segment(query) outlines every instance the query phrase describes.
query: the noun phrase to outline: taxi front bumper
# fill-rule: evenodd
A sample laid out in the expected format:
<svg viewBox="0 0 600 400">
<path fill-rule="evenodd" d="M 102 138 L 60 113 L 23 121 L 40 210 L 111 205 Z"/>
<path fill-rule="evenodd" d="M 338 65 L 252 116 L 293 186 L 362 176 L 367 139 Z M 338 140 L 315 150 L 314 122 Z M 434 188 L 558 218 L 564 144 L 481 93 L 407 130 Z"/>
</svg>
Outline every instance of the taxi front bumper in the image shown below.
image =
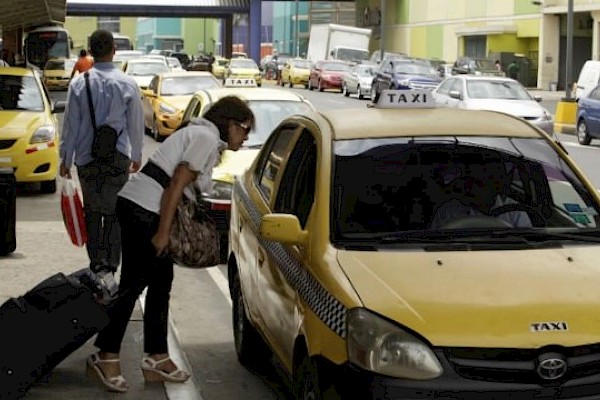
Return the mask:
<svg viewBox="0 0 600 400">
<path fill-rule="evenodd" d="M 389 377 L 366 371 L 348 363 L 338 366 L 319 358 L 321 371 L 327 371 L 333 380 L 338 393 L 345 399 L 359 398 L 364 399 L 430 399 L 434 398 L 447 399 L 476 400 L 487 399 L 502 400 L 507 399 L 600 400 L 600 374 L 596 366 L 576 364 L 579 358 L 583 358 L 587 355 L 572 356 L 566 361 L 576 363 L 571 365 L 563 378 L 554 380 L 544 380 L 538 376 L 536 363 L 526 359 L 526 355 L 518 361 L 504 361 L 513 365 L 514 369 L 498 370 L 493 368 L 503 362 L 491 360 L 478 360 L 477 362 L 463 363 L 464 359 L 455 359 L 445 350 L 434 350 L 444 370 L 443 376 L 430 380 L 411 380 Z M 476 353 L 481 350 L 473 349 Z"/>
<path fill-rule="evenodd" d="M 37 182 L 54 180 L 56 178 L 58 166 L 58 147 L 55 141 L 33 144 L 25 144 L 30 138 L 15 139 L 11 146 L 7 143 L 13 140 L 0 140 L 0 167 L 7 167 L 13 169 L 17 182 Z"/>
</svg>

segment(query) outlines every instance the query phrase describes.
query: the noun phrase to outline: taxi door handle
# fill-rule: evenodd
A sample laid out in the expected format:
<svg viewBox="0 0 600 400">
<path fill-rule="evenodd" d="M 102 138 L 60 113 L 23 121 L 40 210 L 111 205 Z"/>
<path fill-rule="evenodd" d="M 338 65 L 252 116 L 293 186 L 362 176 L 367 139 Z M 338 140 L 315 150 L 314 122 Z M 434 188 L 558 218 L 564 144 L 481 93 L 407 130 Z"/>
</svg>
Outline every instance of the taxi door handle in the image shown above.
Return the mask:
<svg viewBox="0 0 600 400">
<path fill-rule="evenodd" d="M 266 256 L 264 249 L 260 248 L 258 250 L 258 263 L 261 268 L 265 262 Z"/>
</svg>

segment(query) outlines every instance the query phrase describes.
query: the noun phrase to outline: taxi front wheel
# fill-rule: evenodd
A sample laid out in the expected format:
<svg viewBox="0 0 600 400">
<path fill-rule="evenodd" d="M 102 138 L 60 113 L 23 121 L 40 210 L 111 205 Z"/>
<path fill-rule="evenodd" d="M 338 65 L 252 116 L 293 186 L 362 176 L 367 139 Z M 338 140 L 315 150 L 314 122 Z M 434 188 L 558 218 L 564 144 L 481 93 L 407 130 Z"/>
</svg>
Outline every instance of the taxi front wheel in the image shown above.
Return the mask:
<svg viewBox="0 0 600 400">
<path fill-rule="evenodd" d="M 342 399 L 341 394 L 336 391 L 334 385 L 326 377 L 319 373 L 319 368 L 315 359 L 305 355 L 296 368 L 294 372 L 294 389 L 297 400 L 338 400 Z"/>
<path fill-rule="evenodd" d="M 232 285 L 232 319 L 235 348 L 239 363 L 249 369 L 255 369 L 261 366 L 268 357 L 265 356 L 266 352 L 266 345 L 259 334 L 248 319 L 245 312 L 244 302 L 239 274 L 236 272 L 233 278 Z"/>
</svg>

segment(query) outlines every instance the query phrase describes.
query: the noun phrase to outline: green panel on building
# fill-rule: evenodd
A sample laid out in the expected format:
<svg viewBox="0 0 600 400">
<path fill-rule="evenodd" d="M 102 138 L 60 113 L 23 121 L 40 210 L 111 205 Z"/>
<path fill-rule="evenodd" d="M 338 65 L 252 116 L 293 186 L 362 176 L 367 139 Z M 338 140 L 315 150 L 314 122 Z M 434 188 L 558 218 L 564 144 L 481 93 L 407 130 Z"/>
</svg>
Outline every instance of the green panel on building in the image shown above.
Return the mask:
<svg viewBox="0 0 600 400">
<path fill-rule="evenodd" d="M 540 11 L 540 5 L 532 4 L 534 3 L 530 0 L 513 0 L 514 2 L 514 15 L 539 13 Z"/>
<path fill-rule="evenodd" d="M 444 32 L 444 27 L 440 25 L 436 25 L 434 26 L 429 26 L 427 29 L 427 55 L 431 58 L 443 58 L 443 48 L 444 40 L 443 36 Z"/>
</svg>

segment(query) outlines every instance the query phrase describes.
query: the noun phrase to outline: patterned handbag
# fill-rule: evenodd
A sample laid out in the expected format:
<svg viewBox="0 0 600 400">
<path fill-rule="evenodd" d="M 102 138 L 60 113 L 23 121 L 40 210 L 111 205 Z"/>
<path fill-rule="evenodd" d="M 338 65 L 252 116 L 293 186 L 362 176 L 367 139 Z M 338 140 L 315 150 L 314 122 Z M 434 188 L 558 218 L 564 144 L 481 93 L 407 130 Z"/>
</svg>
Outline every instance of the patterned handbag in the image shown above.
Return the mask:
<svg viewBox="0 0 600 400">
<path fill-rule="evenodd" d="M 190 268 L 203 268 L 213 266 L 219 264 L 220 258 L 220 245 L 219 236 L 216 223 L 208 214 L 206 210 L 206 203 L 201 201 L 197 202 L 189 199 L 184 195 L 179 205 L 171 227 L 169 241 L 169 255 L 177 265 Z"/>
</svg>

